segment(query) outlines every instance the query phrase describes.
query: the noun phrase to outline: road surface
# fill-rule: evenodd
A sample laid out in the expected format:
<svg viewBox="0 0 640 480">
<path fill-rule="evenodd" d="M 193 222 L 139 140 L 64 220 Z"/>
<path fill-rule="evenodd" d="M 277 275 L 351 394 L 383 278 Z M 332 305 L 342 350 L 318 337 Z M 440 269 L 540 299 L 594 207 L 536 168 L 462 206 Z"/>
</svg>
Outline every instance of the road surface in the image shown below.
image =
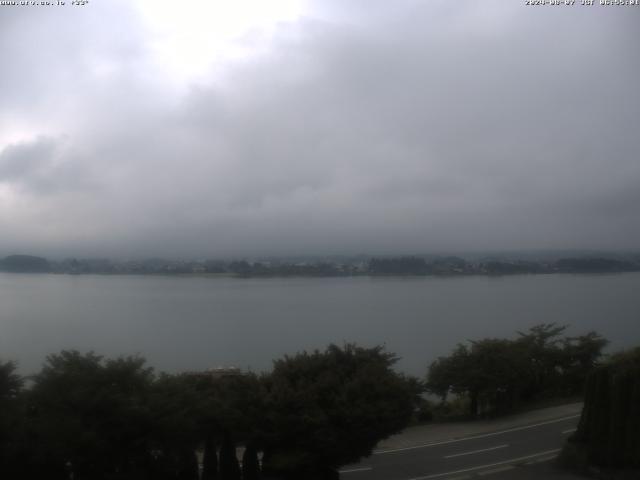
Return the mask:
<svg viewBox="0 0 640 480">
<path fill-rule="evenodd" d="M 441 480 L 454 479 L 458 480 L 474 477 L 495 476 L 495 480 L 527 478 L 550 478 L 554 475 L 565 479 L 563 474 L 552 474 L 547 467 L 539 466 L 557 456 L 568 436 L 575 430 L 579 417 L 578 413 L 565 416 L 490 432 L 472 435 L 459 438 L 432 442 L 404 447 L 379 450 L 361 463 L 345 467 L 340 471 L 342 480 Z M 524 466 L 528 471 L 521 470 Z"/>
</svg>

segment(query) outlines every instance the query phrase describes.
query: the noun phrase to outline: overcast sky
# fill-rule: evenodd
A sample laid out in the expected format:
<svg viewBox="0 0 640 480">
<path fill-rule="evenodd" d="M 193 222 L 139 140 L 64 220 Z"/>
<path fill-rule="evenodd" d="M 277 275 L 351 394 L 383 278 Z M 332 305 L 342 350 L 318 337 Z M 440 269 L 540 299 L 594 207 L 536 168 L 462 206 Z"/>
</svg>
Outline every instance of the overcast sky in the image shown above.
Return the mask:
<svg viewBox="0 0 640 480">
<path fill-rule="evenodd" d="M 0 252 L 50 255 L 211 257 L 339 253 L 427 253 L 445 251 L 520 249 L 637 249 L 640 245 L 640 7 L 620 6 L 526 7 L 524 1 L 376 0 L 194 0 L 187 2 L 152 0 L 91 0 L 87 6 L 0 6 Z"/>
</svg>

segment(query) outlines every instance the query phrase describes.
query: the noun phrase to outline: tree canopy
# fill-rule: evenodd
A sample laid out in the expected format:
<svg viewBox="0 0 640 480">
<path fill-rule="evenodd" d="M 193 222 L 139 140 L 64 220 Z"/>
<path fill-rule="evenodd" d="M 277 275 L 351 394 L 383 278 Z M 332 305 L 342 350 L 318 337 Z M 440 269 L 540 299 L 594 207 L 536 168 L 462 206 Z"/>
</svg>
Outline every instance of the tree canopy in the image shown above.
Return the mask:
<svg viewBox="0 0 640 480">
<path fill-rule="evenodd" d="M 266 462 L 270 468 L 285 472 L 293 478 L 299 478 L 302 473 L 310 478 L 310 470 L 317 472 L 327 467 L 334 468 L 356 461 L 370 454 L 374 446 L 382 439 L 402 429 L 409 422 L 421 389 L 417 381 L 402 376 L 391 369 L 397 358 L 380 347 L 367 349 L 348 344 L 343 348 L 332 345 L 322 352 L 303 353 L 276 361 L 271 375 L 266 379 L 267 397 L 267 431 L 273 432 L 264 439 Z"/>
<path fill-rule="evenodd" d="M 562 337 L 567 327 L 551 323 L 537 325 L 524 332 L 518 332 L 517 339 L 501 339 L 489 338 L 458 345 L 449 356 L 439 358 L 430 365 L 427 378 L 427 389 L 445 399 L 450 392 L 469 399 L 469 415 L 476 416 L 481 412 L 498 413 L 511 410 L 520 403 L 548 396 L 580 394 L 587 375 L 596 364 L 607 341 L 594 331 L 575 337 Z"/>
<path fill-rule="evenodd" d="M 235 480 L 241 476 L 236 450 L 238 444 L 245 445 L 246 479 L 258 476 L 258 451 L 263 451 L 266 469 L 278 478 L 300 478 L 301 471 L 309 478 L 319 475 L 333 477 L 338 467 L 367 455 L 379 440 L 402 429 L 409 421 L 419 389 L 418 382 L 396 373 L 392 368 L 396 357 L 381 348 L 339 347 L 332 345 L 322 352 L 303 353 L 275 361 L 273 371 L 262 375 L 232 371 L 229 375 L 211 371 L 176 374 L 155 374 L 142 357 L 104 358 L 91 352 L 65 351 L 48 356 L 40 372 L 31 378 L 31 385 L 25 389 L 13 363 L 0 363 L 0 475 L 17 480 L 30 478 L 67 479 L 71 473 L 78 480 L 119 479 L 157 479 L 194 480 L 198 478 L 197 451 L 205 450 L 206 479 Z"/>
</svg>

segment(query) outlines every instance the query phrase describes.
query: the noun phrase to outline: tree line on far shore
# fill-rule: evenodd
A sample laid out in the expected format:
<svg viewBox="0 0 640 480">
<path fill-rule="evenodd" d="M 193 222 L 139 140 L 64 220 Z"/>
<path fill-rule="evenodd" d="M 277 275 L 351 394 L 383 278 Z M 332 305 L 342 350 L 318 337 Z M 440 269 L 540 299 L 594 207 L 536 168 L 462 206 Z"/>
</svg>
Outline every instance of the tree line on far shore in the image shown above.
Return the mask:
<svg viewBox="0 0 640 480">
<path fill-rule="evenodd" d="M 367 257 L 361 256 L 319 259 L 313 258 L 297 260 L 270 259 L 259 261 L 248 261 L 244 259 L 228 260 L 181 260 L 151 259 L 119 261 L 101 258 L 52 260 L 30 255 L 12 255 L 0 260 L 0 271 L 14 273 L 104 274 L 108 274 L 219 275 L 238 277 L 274 277 L 278 276 L 325 277 L 356 276 L 366 275 L 375 276 L 410 276 L 499 275 L 567 273 L 611 273 L 640 271 L 640 255 L 631 255 L 609 257 L 589 256 L 542 260 L 530 260 L 506 258 L 500 256 L 483 258 L 472 261 L 456 256 L 432 256 Z"/>
<path fill-rule="evenodd" d="M 272 371 L 261 375 L 233 370 L 196 372 L 176 374 L 155 373 L 141 357 L 104 358 L 95 354 L 67 350 L 48 357 L 40 372 L 29 378 L 19 376 L 13 362 L 0 363 L 0 477 L 18 480 L 34 478 L 88 480 L 170 480 L 335 479 L 339 468 L 368 456 L 379 441 L 402 430 L 413 421 L 429 419 L 433 411 L 444 411 L 449 403 L 466 403 L 468 417 L 505 413 L 534 400 L 580 394 L 586 376 L 595 368 L 607 342 L 594 331 L 578 337 L 564 337 L 565 327 L 542 323 L 512 339 L 484 339 L 456 347 L 451 354 L 432 363 L 424 381 L 398 373 L 393 367 L 398 358 L 381 347 L 364 348 L 349 344 L 275 360 Z M 440 396 L 439 405 L 430 404 L 422 395 L 427 392 Z M 236 455 L 237 446 L 243 447 L 240 463 Z"/>
</svg>

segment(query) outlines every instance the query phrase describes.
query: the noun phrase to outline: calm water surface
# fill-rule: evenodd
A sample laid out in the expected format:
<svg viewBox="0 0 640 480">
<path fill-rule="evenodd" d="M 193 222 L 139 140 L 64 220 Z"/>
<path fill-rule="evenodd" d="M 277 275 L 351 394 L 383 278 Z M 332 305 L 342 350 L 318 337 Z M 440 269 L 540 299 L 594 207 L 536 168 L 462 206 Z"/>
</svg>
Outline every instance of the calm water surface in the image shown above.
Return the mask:
<svg viewBox="0 0 640 480">
<path fill-rule="evenodd" d="M 47 354 L 70 348 L 95 351 L 107 355 L 142 353 L 157 369 L 172 371 L 234 365 L 259 371 L 269 369 L 273 358 L 305 349 L 322 348 L 330 343 L 356 342 L 367 346 L 382 344 L 402 357 L 397 368 L 412 374 L 423 375 L 430 360 L 447 353 L 457 342 L 489 336 L 512 336 L 514 332 L 544 321 L 571 325 L 569 334 L 578 334 L 594 329 L 611 340 L 613 349 L 640 344 L 640 273 L 608 275 L 537 275 L 498 277 L 424 278 L 290 278 L 254 279 L 136 276 L 83 276 L 0 274 L 0 359 L 17 359 L 24 374 L 37 370 Z"/>
</svg>

